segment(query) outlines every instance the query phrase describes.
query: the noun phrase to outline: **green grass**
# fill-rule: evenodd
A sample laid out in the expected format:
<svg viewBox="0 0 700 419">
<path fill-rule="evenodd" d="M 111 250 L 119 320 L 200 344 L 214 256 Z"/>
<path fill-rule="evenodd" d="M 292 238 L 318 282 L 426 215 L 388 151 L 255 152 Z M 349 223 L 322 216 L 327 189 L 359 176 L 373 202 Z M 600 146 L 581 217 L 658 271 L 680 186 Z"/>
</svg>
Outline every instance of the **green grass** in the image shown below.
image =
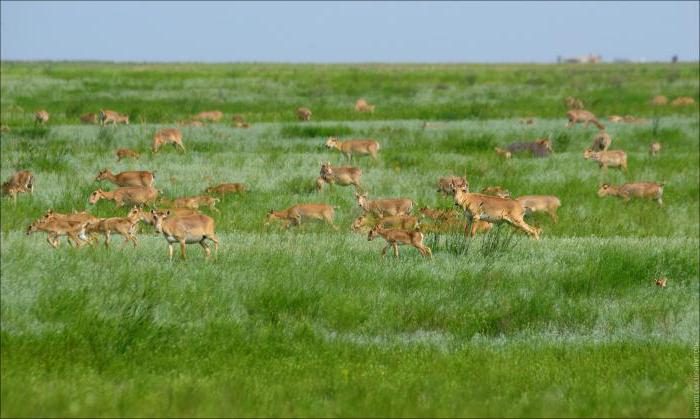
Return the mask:
<svg viewBox="0 0 700 419">
<path fill-rule="evenodd" d="M 2 416 L 610 416 L 693 416 L 694 370 L 699 326 L 700 166 L 698 107 L 653 109 L 647 102 L 655 94 L 698 97 L 698 64 L 566 66 L 403 65 L 340 66 L 272 65 L 148 65 L 2 62 L 1 118 L 12 130 L 0 136 L 3 180 L 20 167 L 37 174 L 35 195 L 1 200 L 1 362 L 0 412 Z M 335 186 L 317 194 L 313 188 L 321 161 L 345 162 L 341 154 L 322 145 L 328 135 L 377 139 L 381 144 L 378 161 L 360 157 L 364 186 L 373 197 L 409 197 L 419 206 L 453 208 L 452 200 L 435 192 L 439 176 L 467 174 L 472 190 L 499 184 L 514 194 L 555 194 L 562 200 L 558 225 L 539 213 L 527 220 L 543 229 L 542 240 L 535 242 L 505 226 L 471 240 L 458 233 L 425 236 L 435 258 L 426 261 L 413 248 L 401 248 L 401 259 L 379 260 L 384 242 L 348 231 L 359 211 L 350 188 Z M 200 246 L 188 246 L 188 261 L 167 262 L 166 241 L 143 226 L 136 248 L 50 249 L 42 235 L 25 236 L 26 226 L 50 208 L 60 211 L 88 209 L 99 217 L 125 214 L 110 203 L 87 204 L 98 171 L 105 166 L 115 171 L 142 169 L 156 170 L 156 185 L 168 198 L 202 193 L 205 187 L 220 182 L 245 182 L 251 191 L 222 199 L 214 216 L 222 245 L 217 259 L 205 263 Z M 659 118 L 648 125 L 607 124 L 615 148 L 628 152 L 629 173 L 603 172 L 582 157 L 596 130 L 564 127 L 562 98 L 569 95 L 580 97 L 603 117 L 613 113 Z M 183 129 L 186 155 L 167 147 L 154 157 L 148 151 L 154 130 L 208 108 L 246 115 L 254 127 L 239 131 L 226 123 Z M 340 232 L 318 223 L 287 231 L 262 225 L 266 211 L 304 202 L 335 204 Z M 599 182 L 666 181 L 663 208 L 650 201 L 630 202 L 596 196 Z M 543 136 L 552 138 L 556 154 L 547 159 L 498 159 L 492 147 Z M 132 125 L 103 128 L 77 124 L 77 115 L 103 107 L 129 112 Z M 351 105 L 360 95 L 378 106 L 375 115 L 355 115 Z M 32 127 L 31 112 L 43 106 L 53 115 L 48 127 Z M 141 160 L 116 163 L 115 148 L 130 147 L 143 153 Z M 294 107 L 305 105 L 315 111 L 312 123 L 294 122 Z M 664 147 L 658 159 L 647 156 L 648 144 L 658 138 Z M 421 130 L 421 120 L 444 120 L 438 128 Z M 665 290 L 652 284 L 659 275 L 670 279 Z M 520 125 L 520 116 L 537 116 L 536 125 Z"/>
</svg>

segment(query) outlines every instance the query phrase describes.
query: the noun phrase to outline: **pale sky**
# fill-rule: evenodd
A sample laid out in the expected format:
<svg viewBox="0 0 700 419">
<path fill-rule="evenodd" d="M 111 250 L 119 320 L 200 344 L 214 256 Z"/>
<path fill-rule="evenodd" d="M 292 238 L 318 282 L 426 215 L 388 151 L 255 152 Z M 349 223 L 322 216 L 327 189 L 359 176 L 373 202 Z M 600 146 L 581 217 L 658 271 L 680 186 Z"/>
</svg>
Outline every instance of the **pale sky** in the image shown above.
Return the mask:
<svg viewBox="0 0 700 419">
<path fill-rule="evenodd" d="M 599 54 L 608 62 L 617 58 L 651 61 L 668 61 L 675 54 L 683 61 L 699 61 L 699 2 L 463 2 L 79 2 L 30 2 L 0 1 L 1 59 L 6 60 L 100 60 L 123 61 L 278 62 L 553 62 L 559 54 L 564 57 Z"/>
</svg>

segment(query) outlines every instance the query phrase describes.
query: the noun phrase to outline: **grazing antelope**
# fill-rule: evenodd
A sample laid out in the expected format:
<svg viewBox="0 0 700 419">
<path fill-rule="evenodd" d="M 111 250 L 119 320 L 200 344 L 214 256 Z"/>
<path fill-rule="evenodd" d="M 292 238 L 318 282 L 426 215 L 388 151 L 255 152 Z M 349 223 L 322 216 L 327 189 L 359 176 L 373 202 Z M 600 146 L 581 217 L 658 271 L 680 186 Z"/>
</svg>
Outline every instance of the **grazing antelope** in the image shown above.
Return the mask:
<svg viewBox="0 0 700 419">
<path fill-rule="evenodd" d="M 200 206 L 208 207 L 211 210 L 215 212 L 221 212 L 214 207 L 220 200 L 217 198 L 205 195 L 201 195 L 199 196 L 185 197 L 174 199 L 176 200 L 171 201 L 167 199 L 163 198 L 160 200 L 163 205 L 170 206 L 174 208 L 180 208 L 199 209 Z"/>
<path fill-rule="evenodd" d="M 95 180 L 96 181 L 106 180 L 118 186 L 125 187 L 152 187 L 155 175 L 154 172 L 146 171 L 127 171 L 119 173 L 115 175 L 107 168 L 100 170 Z"/>
<path fill-rule="evenodd" d="M 511 198 L 511 194 L 508 190 L 503 188 L 500 186 L 489 186 L 481 189 L 480 193 L 482 194 L 501 197 L 502 198 Z"/>
<path fill-rule="evenodd" d="M 625 203 L 629 202 L 631 198 L 638 198 L 655 200 L 660 206 L 663 206 L 663 202 L 662 198 L 663 194 L 664 183 L 639 182 L 637 183 L 627 183 L 617 186 L 606 183 L 600 186 L 598 193 L 598 197 L 611 196 L 617 196 L 622 198 Z"/>
<path fill-rule="evenodd" d="M 241 183 L 225 183 L 214 186 L 207 187 L 205 191 L 207 193 L 227 194 L 228 193 L 244 193 L 247 189 L 245 185 Z"/>
<path fill-rule="evenodd" d="M 452 184 L 459 186 L 457 187 L 466 186 L 468 189 L 469 185 L 465 177 L 451 176 L 443 177 L 438 179 L 438 187 L 437 191 L 445 195 L 450 195 L 452 192 Z"/>
<path fill-rule="evenodd" d="M 497 147 L 494 148 L 495 152 L 501 157 L 505 159 L 509 159 L 512 157 L 512 153 L 509 151 L 508 150 Z"/>
<path fill-rule="evenodd" d="M 656 285 L 662 288 L 665 288 L 667 284 L 667 278 L 663 277 L 664 278 L 660 278 L 655 281 L 655 285 Z"/>
<path fill-rule="evenodd" d="M 594 138 L 591 148 L 592 151 L 607 151 L 611 144 L 611 137 L 605 130 L 601 130 Z"/>
<path fill-rule="evenodd" d="M 217 110 L 213 111 L 207 111 L 201 112 L 191 118 L 194 120 L 197 121 L 205 121 L 218 122 L 223 117 L 223 113 L 220 111 Z"/>
<path fill-rule="evenodd" d="M 363 99 L 358 99 L 355 104 L 355 110 L 358 112 L 368 112 L 373 113 L 375 108 L 375 105 L 371 105 Z"/>
<path fill-rule="evenodd" d="M 103 110 L 105 109 L 99 111 L 98 116 L 99 125 L 103 126 L 111 122 L 114 126 L 118 123 L 123 123 L 127 125 L 129 124 L 129 117 L 125 115 L 122 115 L 115 111 L 109 110 Z"/>
<path fill-rule="evenodd" d="M 670 103 L 674 106 L 683 106 L 694 105 L 695 103 L 695 99 L 691 97 L 679 97 L 675 99 Z"/>
<path fill-rule="evenodd" d="M 25 192 L 33 193 L 35 177 L 30 171 L 22 170 L 13 174 L 6 182 L 2 183 L 1 191 L 3 195 L 9 195 L 16 203 L 17 194 Z"/>
<path fill-rule="evenodd" d="M 205 251 L 205 260 L 210 257 L 211 251 L 205 241 L 210 239 L 214 244 L 215 250 L 215 254 L 218 254 L 219 240 L 215 233 L 215 223 L 213 219 L 205 215 L 199 214 L 177 216 L 172 214 L 170 210 L 164 211 L 158 211 L 152 210 L 151 213 L 156 231 L 163 234 L 168 244 L 168 253 L 170 261 L 172 261 L 173 253 L 173 243 L 180 243 L 181 251 L 181 259 L 186 259 L 185 248 L 187 244 L 199 243 Z"/>
<path fill-rule="evenodd" d="M 668 103 L 668 98 L 665 96 L 661 95 L 657 95 L 651 100 L 651 104 L 654 105 L 658 106 L 661 105 L 667 105 Z"/>
<path fill-rule="evenodd" d="M 305 107 L 301 107 L 296 110 L 297 118 L 301 121 L 308 121 L 311 119 L 312 113 L 310 109 Z"/>
<path fill-rule="evenodd" d="M 364 227 L 368 226 L 372 227 L 379 224 L 386 228 L 398 228 L 406 230 L 414 230 L 420 227 L 417 217 L 405 215 L 383 217 L 379 218 L 375 218 L 371 217 L 364 213 L 352 222 L 351 227 L 352 231 L 356 231 L 360 230 Z"/>
<path fill-rule="evenodd" d="M 341 141 L 336 137 L 329 137 L 324 145 L 330 149 L 334 148 L 338 150 L 350 161 L 352 157 L 353 153 L 359 155 L 370 155 L 376 162 L 377 156 L 377 152 L 379 149 L 379 143 L 374 140 L 351 140 Z"/>
<path fill-rule="evenodd" d="M 242 115 L 234 115 L 233 118 L 233 122 L 234 122 L 233 126 L 236 128 L 243 128 L 245 129 L 250 128 L 250 124 L 246 122 Z"/>
<path fill-rule="evenodd" d="M 90 196 L 88 202 L 93 205 L 97 203 L 100 199 L 113 200 L 118 207 L 121 207 L 126 204 L 135 205 L 145 205 L 143 204 L 154 205 L 159 193 L 157 189 L 150 187 L 120 187 L 114 191 L 110 192 L 99 189 L 93 192 Z"/>
<path fill-rule="evenodd" d="M 44 110 L 40 110 L 35 113 L 35 117 L 34 119 L 35 125 L 40 124 L 38 125 L 43 125 L 49 121 L 49 113 Z"/>
<path fill-rule="evenodd" d="M 361 191 L 360 181 L 362 174 L 361 168 L 355 167 L 333 167 L 329 162 L 321 164 L 320 175 L 316 180 L 317 190 L 321 191 L 326 183 L 330 185 L 336 184 L 343 186 L 353 185 L 356 191 Z"/>
<path fill-rule="evenodd" d="M 30 235 L 39 231 L 43 231 L 47 233 L 47 242 L 54 248 L 60 247 L 60 236 L 66 236 L 69 244 L 74 247 L 82 248 L 83 241 L 87 239 L 85 235 L 86 228 L 88 224 L 87 222 L 82 222 L 62 220 L 38 220 L 27 227 L 26 235 Z"/>
<path fill-rule="evenodd" d="M 555 196 L 535 195 L 529 195 L 516 198 L 514 199 L 520 203 L 525 210 L 527 214 L 537 212 L 547 212 L 552 219 L 554 223 L 558 222 L 557 210 L 561 205 L 559 198 Z"/>
<path fill-rule="evenodd" d="M 289 224 L 299 226 L 304 219 L 311 219 L 324 220 L 336 230 L 339 228 L 333 224 L 334 213 L 334 207 L 324 204 L 299 204 L 280 211 L 275 211 L 271 208 L 266 217 L 265 227 L 275 220 L 282 220 L 284 223 L 284 228 L 289 228 Z"/>
<path fill-rule="evenodd" d="M 409 199 L 399 198 L 401 199 L 387 199 L 367 200 L 367 193 L 361 194 L 355 193 L 355 195 L 358 205 L 362 209 L 364 213 L 368 213 L 380 217 L 398 215 L 410 215 L 413 207 L 413 202 Z"/>
<path fill-rule="evenodd" d="M 496 224 L 506 222 L 510 224 L 514 227 L 523 231 L 538 241 L 540 230 L 529 226 L 524 220 L 525 210 L 520 202 L 510 199 L 480 194 L 469 193 L 466 187 L 454 187 L 454 197 L 455 203 L 463 209 L 466 215 L 471 217 L 472 221 L 470 236 L 475 236 L 477 222 L 481 220 Z"/>
<path fill-rule="evenodd" d="M 649 153 L 652 156 L 656 156 L 660 153 L 662 146 L 660 142 L 656 141 L 650 144 Z"/>
<path fill-rule="evenodd" d="M 386 251 L 390 245 L 393 247 L 395 257 L 399 258 L 398 245 L 409 245 L 415 247 L 420 252 L 422 256 L 427 256 L 432 258 L 432 253 L 431 249 L 423 244 L 423 234 L 419 231 L 415 231 L 395 229 L 384 229 L 381 224 L 378 224 L 372 228 L 368 234 L 368 241 L 371 241 L 378 236 L 380 236 L 386 240 L 387 244 L 381 253 L 383 259 L 386 255 Z"/>
<path fill-rule="evenodd" d="M 584 109 L 584 106 L 581 100 L 575 98 L 570 96 L 565 99 L 565 104 L 568 110 L 579 110 Z"/>
<path fill-rule="evenodd" d="M 569 121 L 565 127 L 569 128 L 578 123 L 585 123 L 584 128 L 588 127 L 591 122 L 601 130 L 606 129 L 596 118 L 591 112 L 581 109 L 576 110 L 571 110 L 566 113 L 567 117 Z"/>
<path fill-rule="evenodd" d="M 96 231 L 103 233 L 105 240 L 104 244 L 108 249 L 111 239 L 111 234 L 115 233 L 120 235 L 125 239 L 120 249 L 127 245 L 131 241 L 136 248 L 137 246 L 137 242 L 135 234 L 136 229 L 141 217 L 140 215 L 141 211 L 138 206 L 134 206 L 130 211 L 126 217 L 114 217 L 102 219 L 92 224 L 94 226 Z"/>
<path fill-rule="evenodd" d="M 171 143 L 175 148 L 179 148 L 183 152 L 185 152 L 185 148 L 182 141 L 182 134 L 180 130 L 176 128 L 166 128 L 158 131 L 154 134 L 152 145 L 152 149 L 153 153 L 157 153 L 162 146 Z"/>
<path fill-rule="evenodd" d="M 86 124 L 95 124 L 98 122 L 97 117 L 97 115 L 93 113 L 88 113 L 81 115 L 80 118 L 81 123 Z"/>
<path fill-rule="evenodd" d="M 123 148 L 121 148 L 116 150 L 117 161 L 120 161 L 125 158 L 132 158 L 138 160 L 140 157 L 140 153 L 137 152 L 129 149 Z"/>
<path fill-rule="evenodd" d="M 553 151 L 551 143 L 548 139 L 539 139 L 533 142 L 517 142 L 509 144 L 506 149 L 511 155 L 511 156 L 519 152 L 528 152 L 534 157 L 546 157 L 550 155 Z"/>
<path fill-rule="evenodd" d="M 596 151 L 586 149 L 584 152 L 584 159 L 598 162 L 599 166 L 606 172 L 608 167 L 618 167 L 627 172 L 627 156 L 625 152 L 620 150 Z"/>
</svg>

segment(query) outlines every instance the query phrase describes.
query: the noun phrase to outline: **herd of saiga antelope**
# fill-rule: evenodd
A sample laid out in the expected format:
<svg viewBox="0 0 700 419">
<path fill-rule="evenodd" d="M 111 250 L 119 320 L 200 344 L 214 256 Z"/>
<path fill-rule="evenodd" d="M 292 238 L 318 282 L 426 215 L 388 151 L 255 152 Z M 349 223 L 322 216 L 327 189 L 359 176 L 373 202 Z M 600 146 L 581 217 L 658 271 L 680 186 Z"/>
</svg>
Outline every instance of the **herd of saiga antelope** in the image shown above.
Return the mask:
<svg viewBox="0 0 700 419">
<path fill-rule="evenodd" d="M 101 199 L 112 200 L 117 206 L 134 205 L 126 217 L 97 218 L 84 211 L 61 215 L 51 210 L 28 227 L 27 234 L 43 230 L 51 247 L 58 248 L 60 236 L 66 236 L 70 245 L 79 247 L 88 242 L 96 242 L 99 232 L 105 236 L 105 246 L 109 247 L 111 233 L 124 236 L 122 247 L 131 242 L 136 246 L 136 227 L 140 221 L 153 225 L 167 240 L 169 257 L 172 261 L 174 243 L 179 243 L 183 260 L 186 244 L 200 243 L 207 259 L 211 252 L 205 240 L 212 241 L 217 252 L 219 243 L 212 218 L 197 211 L 201 205 L 218 212 L 214 206 L 219 199 L 206 195 L 179 198 L 174 200 L 159 198 L 159 191 L 153 187 L 154 173 L 149 171 L 130 171 L 114 174 L 103 168 L 95 180 L 107 180 L 120 187 L 110 193 L 99 188 L 90 195 L 89 203 L 94 204 Z M 370 225 L 368 241 L 380 236 L 387 242 L 381 253 L 383 258 L 389 246 L 393 247 L 394 255 L 398 258 L 398 245 L 412 245 L 424 256 L 432 256 L 431 249 L 423 244 L 423 235 L 416 216 L 411 216 L 413 202 L 409 199 L 369 199 L 360 186 L 362 171 L 357 167 L 337 167 L 322 163 L 316 185 L 320 192 L 326 183 L 355 187 L 355 196 L 363 214 L 352 223 L 352 230 L 356 231 Z M 467 217 L 466 232 L 473 237 L 477 231 L 489 231 L 493 224 L 507 223 L 538 240 L 541 230 L 527 224 L 524 219 L 526 213 L 542 211 L 549 214 L 556 224 L 560 200 L 555 196 L 533 195 L 512 199 L 508 191 L 500 187 L 483 188 L 480 193 L 470 193 L 467 179 L 451 176 L 438 179 L 439 192 L 453 195 L 456 206 L 461 207 Z M 578 123 L 593 124 L 599 129 L 592 146 L 584 151 L 584 158 L 596 161 L 601 168 L 616 167 L 627 171 L 627 156 L 623 150 L 609 150 L 612 138 L 592 113 L 584 109 L 581 100 L 570 97 L 565 99 L 569 128 Z M 286 229 L 291 225 L 300 225 L 303 219 L 324 220 L 333 227 L 334 207 L 324 204 L 297 204 L 282 211 L 269 210 L 265 224 L 281 219 Z M 602 184 L 597 192 L 599 196 L 620 196 L 627 202 L 633 197 L 653 199 L 661 206 L 664 183 L 639 182 L 620 185 Z M 324 144 L 329 148 L 338 150 L 350 161 L 353 156 L 369 155 L 376 160 L 379 144 L 376 140 L 340 140 L 331 136 Z M 528 152 L 534 157 L 546 157 L 553 152 L 549 139 L 539 139 L 533 142 L 515 143 L 494 150 L 503 158 L 511 158 L 514 153 Z M 16 173 L 2 185 L 2 192 L 16 200 L 17 193 L 34 191 L 34 174 L 24 170 Z M 181 130 L 167 127 L 154 133 L 152 145 L 154 155 L 164 145 L 170 144 L 185 153 Z M 109 110 L 102 110 L 97 114 L 81 115 L 81 122 L 105 124 L 129 123 L 128 117 Z M 421 214 L 438 222 L 456 222 L 459 212 L 421 208 Z M 180 125 L 201 126 L 203 121 L 219 121 L 223 115 L 219 110 L 201 113 Z M 245 186 L 238 183 L 227 183 L 207 188 L 206 193 L 226 194 L 245 191 Z M 117 160 L 140 157 L 136 151 L 125 149 L 117 149 Z M 361 99 L 356 102 L 355 109 L 360 112 L 374 112 L 374 106 Z M 644 123 L 640 118 L 615 116 L 608 117 L 611 122 Z M 299 108 L 296 113 L 300 121 L 309 121 L 313 113 L 307 108 Z M 49 114 L 42 109 L 35 114 L 35 122 L 41 124 L 48 122 Z M 672 101 L 673 105 L 694 105 L 693 98 L 682 97 Z M 250 126 L 240 115 L 233 117 L 235 128 L 246 128 Z M 650 155 L 657 156 L 662 144 L 655 142 L 650 145 Z M 652 100 L 653 105 L 664 105 L 669 101 L 661 95 Z M 157 203 L 168 208 L 144 211 L 143 205 L 153 206 Z M 530 118 L 520 122 L 531 124 L 535 121 Z M 423 128 L 436 126 L 425 122 Z"/>
</svg>

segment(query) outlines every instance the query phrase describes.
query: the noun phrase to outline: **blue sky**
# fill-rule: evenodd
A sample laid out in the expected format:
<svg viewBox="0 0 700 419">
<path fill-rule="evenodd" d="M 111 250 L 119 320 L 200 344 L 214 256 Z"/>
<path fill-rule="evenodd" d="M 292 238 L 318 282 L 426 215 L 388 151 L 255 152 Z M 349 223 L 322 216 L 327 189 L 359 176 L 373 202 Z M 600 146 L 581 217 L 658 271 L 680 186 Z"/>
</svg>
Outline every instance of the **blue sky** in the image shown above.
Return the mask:
<svg viewBox="0 0 700 419">
<path fill-rule="evenodd" d="M 1 1 L 0 6 L 1 59 L 40 60 L 187 61 L 210 62 L 266 61 L 281 62 L 553 62 L 558 55 L 566 57 L 592 53 L 602 55 L 604 60 L 619 58 L 652 61 L 667 61 L 676 53 L 682 61 L 697 61 L 699 57 L 699 2 L 464 2 L 178 2 L 25 2 Z"/>
</svg>

